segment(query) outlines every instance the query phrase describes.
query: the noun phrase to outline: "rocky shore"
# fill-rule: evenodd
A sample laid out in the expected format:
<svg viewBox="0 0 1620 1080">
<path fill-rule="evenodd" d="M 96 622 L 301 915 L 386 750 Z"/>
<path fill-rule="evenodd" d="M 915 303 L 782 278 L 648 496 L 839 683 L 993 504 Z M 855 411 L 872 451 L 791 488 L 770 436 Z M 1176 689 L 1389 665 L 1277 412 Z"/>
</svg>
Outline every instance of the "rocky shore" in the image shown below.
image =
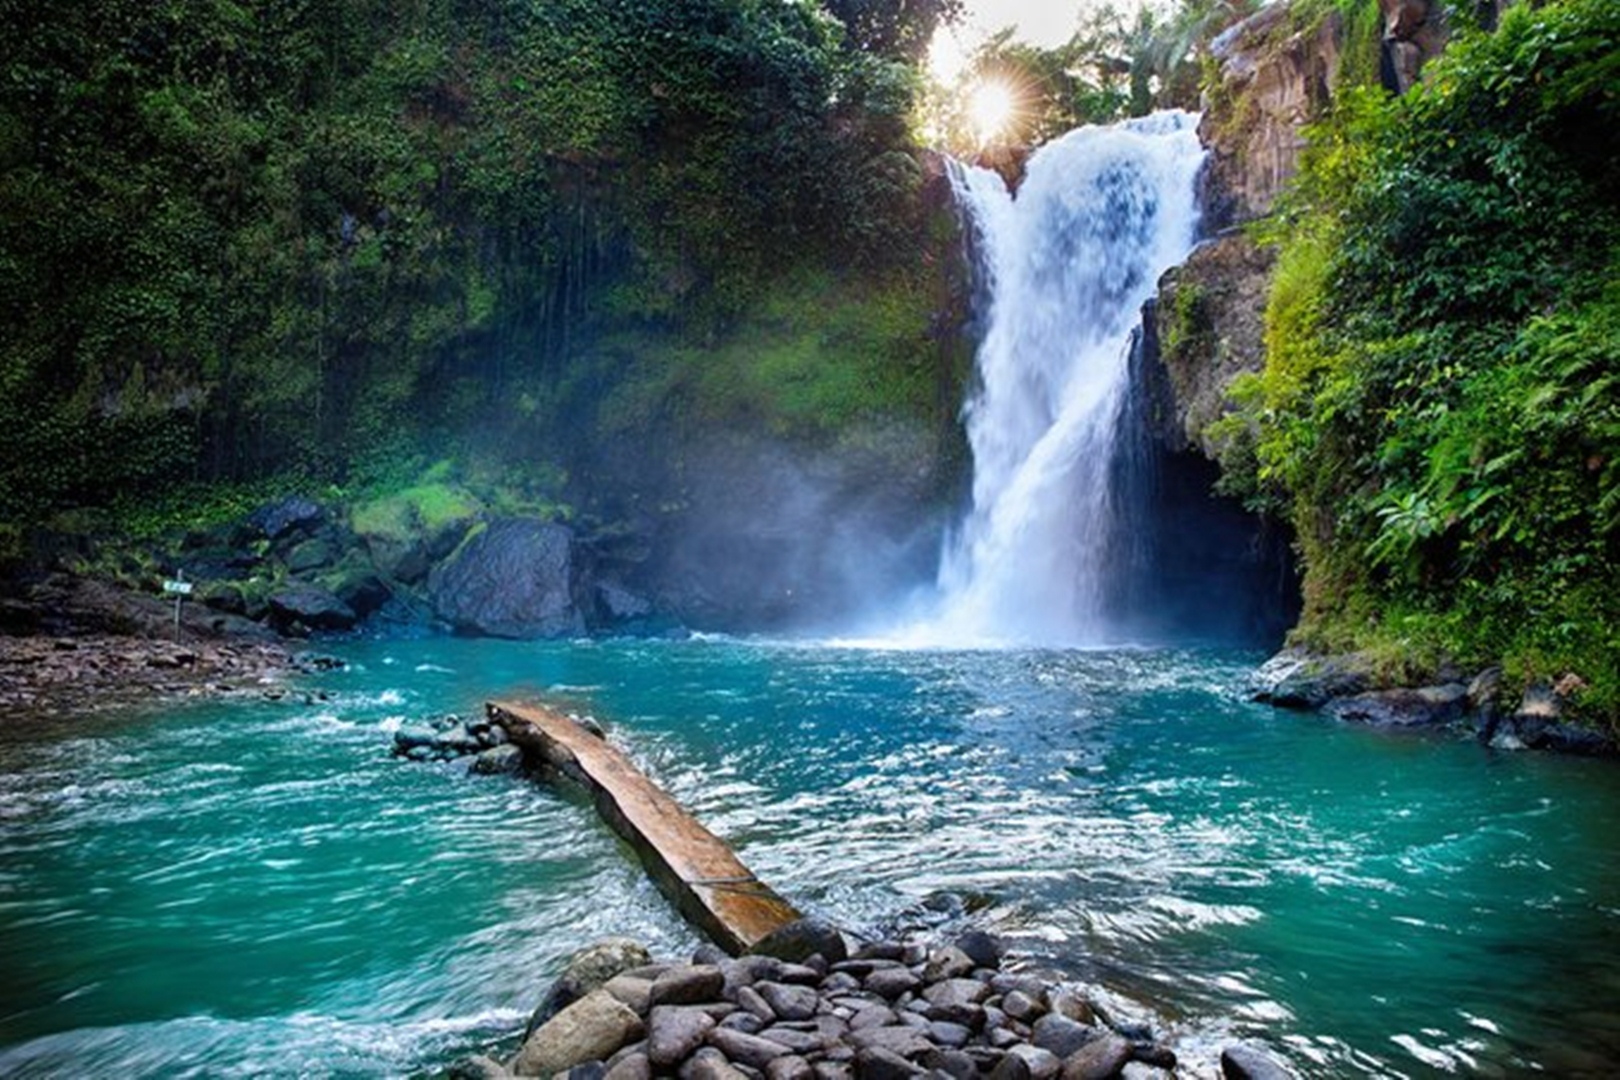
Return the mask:
<svg viewBox="0 0 1620 1080">
<path fill-rule="evenodd" d="M 1390 731 L 1431 731 L 1467 733 L 1498 751 L 1535 749 L 1591 756 L 1613 756 L 1620 752 L 1613 740 L 1601 733 L 1571 722 L 1567 717 L 1569 700 L 1583 688 L 1573 676 L 1559 681 L 1532 684 L 1521 693 L 1509 694 L 1498 668 L 1480 672 L 1442 671 L 1434 683 L 1421 686 L 1388 686 L 1379 677 L 1372 659 L 1359 654 L 1324 656 L 1293 647 L 1278 654 L 1256 671 L 1249 686 L 1255 700 L 1284 708 L 1319 711 L 1344 721 Z"/>
<path fill-rule="evenodd" d="M 852 945 L 847 934 L 808 918 L 784 928 L 738 959 L 706 945 L 687 961 L 654 961 L 643 946 L 623 938 L 599 942 L 576 954 L 536 1008 L 520 1049 L 510 1057 L 473 1056 L 449 1069 L 451 1080 L 490 1080 L 513 1076 L 565 1077 L 569 1080 L 647 1080 L 659 1076 L 691 1080 L 961 1080 L 1104 1080 L 1120 1076 L 1175 1076 L 1177 1057 L 1147 1026 L 1114 1020 L 1080 991 L 1048 978 L 1009 969 L 1004 944 L 993 935 L 973 930 L 949 942 L 871 941 Z M 1293 1075 L 1260 1047 L 1234 1043 L 1220 1060 L 1226 1080 L 1275 1080 Z"/>
</svg>

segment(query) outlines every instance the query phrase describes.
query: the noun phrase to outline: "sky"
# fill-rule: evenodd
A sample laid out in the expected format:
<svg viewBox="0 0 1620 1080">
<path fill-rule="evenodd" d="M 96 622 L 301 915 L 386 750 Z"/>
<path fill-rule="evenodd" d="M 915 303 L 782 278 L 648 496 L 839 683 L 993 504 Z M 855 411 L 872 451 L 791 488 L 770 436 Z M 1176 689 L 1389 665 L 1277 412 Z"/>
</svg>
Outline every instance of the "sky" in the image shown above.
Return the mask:
<svg viewBox="0 0 1620 1080">
<path fill-rule="evenodd" d="M 966 0 L 964 17 L 960 26 L 942 31 L 936 38 L 931 58 L 931 66 L 937 76 L 947 82 L 959 71 L 975 45 L 989 35 L 1010 25 L 1016 27 L 1018 37 L 1038 46 L 1052 47 L 1066 42 L 1077 25 L 1084 0 Z"/>
</svg>

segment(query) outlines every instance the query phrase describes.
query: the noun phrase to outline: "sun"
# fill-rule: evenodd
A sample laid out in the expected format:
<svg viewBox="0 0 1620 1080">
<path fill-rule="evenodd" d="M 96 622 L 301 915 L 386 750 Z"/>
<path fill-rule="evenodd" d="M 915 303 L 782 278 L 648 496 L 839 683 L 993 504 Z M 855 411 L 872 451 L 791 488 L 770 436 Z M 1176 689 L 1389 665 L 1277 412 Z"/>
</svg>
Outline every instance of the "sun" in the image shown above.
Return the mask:
<svg viewBox="0 0 1620 1080">
<path fill-rule="evenodd" d="M 986 78 L 977 82 L 968 90 L 966 99 L 967 116 L 980 146 L 987 146 L 998 138 L 1007 135 L 1018 115 L 1019 105 L 1017 94 L 1008 82 L 995 78 Z"/>
</svg>

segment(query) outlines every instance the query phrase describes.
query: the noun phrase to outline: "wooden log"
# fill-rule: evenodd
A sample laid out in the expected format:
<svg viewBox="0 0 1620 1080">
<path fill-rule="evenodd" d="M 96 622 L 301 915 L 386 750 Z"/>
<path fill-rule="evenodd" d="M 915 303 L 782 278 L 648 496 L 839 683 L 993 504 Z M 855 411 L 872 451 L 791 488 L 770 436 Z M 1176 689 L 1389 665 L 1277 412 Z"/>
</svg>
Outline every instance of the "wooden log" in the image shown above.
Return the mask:
<svg viewBox="0 0 1620 1080">
<path fill-rule="evenodd" d="M 486 706 L 491 722 L 504 728 L 512 742 L 550 768 L 584 786 L 604 819 L 635 849 L 654 881 L 684 916 L 730 954 L 738 955 L 778 928 L 801 917 L 798 911 L 752 874 L 726 843 L 714 835 L 605 739 L 567 717 L 540 706 L 493 701 Z"/>
</svg>

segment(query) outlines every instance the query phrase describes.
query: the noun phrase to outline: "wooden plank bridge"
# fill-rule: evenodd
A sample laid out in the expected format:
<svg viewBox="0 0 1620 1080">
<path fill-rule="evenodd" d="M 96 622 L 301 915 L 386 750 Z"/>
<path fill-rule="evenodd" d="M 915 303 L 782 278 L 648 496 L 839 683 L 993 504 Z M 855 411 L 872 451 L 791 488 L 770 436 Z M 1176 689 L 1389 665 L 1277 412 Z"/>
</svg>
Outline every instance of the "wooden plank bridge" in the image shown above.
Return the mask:
<svg viewBox="0 0 1620 1080">
<path fill-rule="evenodd" d="M 715 943 L 736 956 L 801 914 L 751 873 L 726 843 L 715 836 L 604 738 L 570 718 L 541 706 L 508 702 L 489 702 L 487 714 L 531 760 L 584 786 L 602 817 L 634 848 L 657 885 L 688 920 L 708 934 Z"/>
</svg>

